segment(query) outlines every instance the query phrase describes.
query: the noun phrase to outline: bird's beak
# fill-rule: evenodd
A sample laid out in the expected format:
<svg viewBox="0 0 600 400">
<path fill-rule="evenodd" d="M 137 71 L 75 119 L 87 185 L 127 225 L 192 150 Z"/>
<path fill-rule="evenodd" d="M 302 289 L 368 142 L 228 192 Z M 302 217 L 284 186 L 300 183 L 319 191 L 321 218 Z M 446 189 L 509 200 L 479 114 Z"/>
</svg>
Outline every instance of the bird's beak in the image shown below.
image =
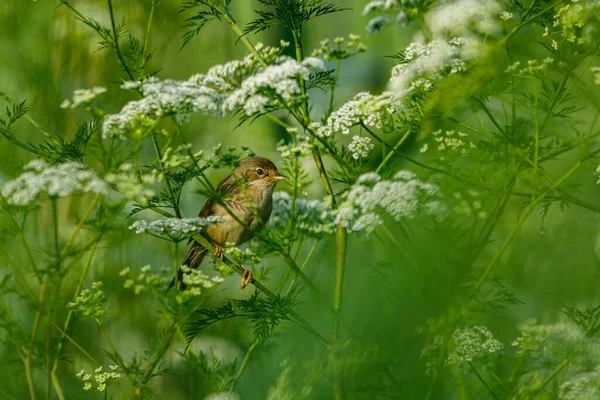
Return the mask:
<svg viewBox="0 0 600 400">
<path fill-rule="evenodd" d="M 287 179 L 283 176 L 279 174 L 272 176 L 272 180 L 279 181 Z"/>
</svg>

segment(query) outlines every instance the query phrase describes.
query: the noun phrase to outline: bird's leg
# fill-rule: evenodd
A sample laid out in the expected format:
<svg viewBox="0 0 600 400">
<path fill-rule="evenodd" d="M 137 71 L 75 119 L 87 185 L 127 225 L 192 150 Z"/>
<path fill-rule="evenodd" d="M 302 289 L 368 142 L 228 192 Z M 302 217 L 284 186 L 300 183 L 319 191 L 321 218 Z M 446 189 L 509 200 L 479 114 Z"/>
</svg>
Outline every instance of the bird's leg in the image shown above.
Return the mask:
<svg viewBox="0 0 600 400">
<path fill-rule="evenodd" d="M 240 284 L 241 289 L 243 289 L 254 280 L 253 275 L 251 270 L 247 269 L 242 265 L 240 263 L 241 268 L 244 270 Z"/>
<path fill-rule="evenodd" d="M 215 252 L 212 261 L 213 264 L 216 264 L 216 259 L 218 258 L 222 263 L 223 259 L 223 249 L 220 245 L 216 244 L 215 245 Z"/>
</svg>

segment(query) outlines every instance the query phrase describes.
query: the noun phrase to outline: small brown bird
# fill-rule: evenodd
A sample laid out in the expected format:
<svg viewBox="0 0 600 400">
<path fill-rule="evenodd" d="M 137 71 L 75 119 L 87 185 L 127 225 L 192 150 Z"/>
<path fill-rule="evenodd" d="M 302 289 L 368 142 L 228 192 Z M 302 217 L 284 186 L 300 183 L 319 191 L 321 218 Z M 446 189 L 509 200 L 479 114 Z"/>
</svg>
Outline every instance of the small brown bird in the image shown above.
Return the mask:
<svg viewBox="0 0 600 400">
<path fill-rule="evenodd" d="M 251 239 L 256 231 L 260 230 L 269 220 L 272 210 L 272 196 L 276 183 L 285 178 L 281 176 L 272 161 L 262 157 L 251 157 L 241 162 L 239 166 L 227 177 L 218 184 L 214 190 L 222 196 L 221 198 L 228 210 L 222 205 L 211 199 L 206 201 L 198 216 L 204 218 L 211 216 L 219 216 L 224 221 L 208 226 L 202 235 L 216 247 L 214 257 L 222 259 L 222 248 L 227 244 L 240 245 Z M 192 268 L 198 268 L 207 253 L 207 249 L 195 241 L 182 264 Z M 243 290 L 253 279 L 252 272 L 243 266 L 244 272 L 240 285 Z M 179 287 L 185 288 L 182 279 L 184 273 L 180 270 L 178 274 Z M 235 215 L 243 225 L 235 219 L 229 212 Z M 175 282 L 171 282 L 172 287 Z"/>
</svg>

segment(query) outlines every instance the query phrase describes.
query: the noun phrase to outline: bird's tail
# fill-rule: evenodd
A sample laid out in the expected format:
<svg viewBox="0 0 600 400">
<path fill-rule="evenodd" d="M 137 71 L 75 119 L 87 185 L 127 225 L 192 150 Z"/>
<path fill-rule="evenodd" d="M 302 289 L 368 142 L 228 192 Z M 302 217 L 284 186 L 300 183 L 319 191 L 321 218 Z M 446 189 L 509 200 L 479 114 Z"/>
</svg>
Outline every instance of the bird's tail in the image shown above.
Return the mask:
<svg viewBox="0 0 600 400">
<path fill-rule="evenodd" d="M 201 263 L 203 259 L 207 253 L 207 249 L 199 243 L 193 240 L 193 244 L 184 260 L 182 264 L 190 268 L 196 269 Z M 186 286 L 183 281 L 183 271 L 179 269 L 176 277 L 170 283 L 168 289 L 170 289 L 175 286 L 176 282 L 178 285 L 181 290 L 185 289 Z"/>
</svg>

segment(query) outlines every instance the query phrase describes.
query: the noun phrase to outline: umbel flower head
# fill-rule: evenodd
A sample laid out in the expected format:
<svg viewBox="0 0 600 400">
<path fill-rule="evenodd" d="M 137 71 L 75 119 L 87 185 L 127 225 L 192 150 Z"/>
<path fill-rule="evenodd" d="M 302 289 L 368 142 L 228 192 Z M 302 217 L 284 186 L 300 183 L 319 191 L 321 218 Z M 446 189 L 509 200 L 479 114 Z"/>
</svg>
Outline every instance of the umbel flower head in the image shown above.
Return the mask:
<svg viewBox="0 0 600 400">
<path fill-rule="evenodd" d="M 81 314 L 86 317 L 90 317 L 99 322 L 102 320 L 105 314 L 105 308 L 107 300 L 105 294 L 102 290 L 102 282 L 94 282 L 92 285 L 92 290 L 86 289 L 82 290 L 74 301 L 67 304 L 67 308 Z"/>
<path fill-rule="evenodd" d="M 90 89 L 78 89 L 73 92 L 73 99 L 71 100 L 66 99 L 61 103 L 60 107 L 64 109 L 69 108 L 74 109 L 82 106 L 86 107 L 98 96 L 106 92 L 108 90 L 103 87 L 94 87 Z"/>
<path fill-rule="evenodd" d="M 335 228 L 334 217 L 332 213 L 332 208 L 322 201 L 314 200 L 296 199 L 293 216 L 294 220 L 294 231 L 301 235 L 317 239 L 335 232 Z M 282 232 L 286 232 L 286 226 L 292 214 L 292 196 L 286 192 L 275 192 L 273 195 L 273 210 L 267 226 L 271 230 Z"/>
<path fill-rule="evenodd" d="M 119 367 L 115 365 L 109 365 L 109 367 L 112 372 L 104 371 L 102 366 L 98 367 L 94 372 L 93 378 L 91 373 L 86 373 L 84 369 L 75 375 L 81 379 L 84 383 L 83 389 L 87 391 L 93 388 L 94 383 L 97 390 L 101 392 L 106 391 L 107 387 L 111 384 L 118 381 L 123 375 L 115 371 L 118 371 Z"/>
<path fill-rule="evenodd" d="M 383 180 L 377 173 L 368 173 L 359 177 L 356 182 L 344 196 L 344 200 L 334 212 L 335 216 L 335 223 L 340 223 L 349 230 L 368 233 L 372 231 L 378 226 L 383 224 L 383 218 L 388 216 L 396 220 L 415 217 L 418 211 L 422 210 L 435 216 L 440 217 L 443 213 L 443 209 L 440 203 L 434 199 L 441 195 L 437 186 L 420 181 L 414 173 L 403 170 L 398 172 L 389 180 Z"/>
<path fill-rule="evenodd" d="M 219 216 L 210 216 L 206 218 L 195 217 L 193 218 L 172 218 L 162 219 L 150 222 L 142 220 L 136 221 L 129 227 L 130 230 L 135 229 L 136 234 L 146 233 L 166 239 L 176 241 L 180 241 L 188 238 L 195 234 L 200 233 L 205 227 L 223 221 Z"/>
<path fill-rule="evenodd" d="M 401 107 L 400 98 L 391 92 L 385 92 L 379 95 L 374 95 L 368 92 L 361 92 L 354 96 L 353 98 L 331 114 L 324 124 L 315 122 L 311 124 L 311 128 L 319 135 L 324 136 L 330 136 L 340 131 L 344 134 L 348 134 L 353 126 L 363 124 L 368 127 L 380 129 L 386 125 L 392 123 L 395 115 Z"/>
<path fill-rule="evenodd" d="M 2 189 L 2 195 L 10 204 L 23 206 L 31 203 L 42 193 L 55 197 L 64 197 L 76 192 L 86 192 L 106 194 L 109 188 L 108 184 L 99 177 L 95 172 L 78 162 L 70 162 L 51 165 L 42 160 L 32 160 L 24 168 L 25 172 L 15 179 L 7 182 Z"/>
<path fill-rule="evenodd" d="M 279 48 L 265 46 L 258 44 L 256 48 L 262 59 L 268 64 L 265 68 L 254 55 L 220 65 L 213 66 L 206 74 L 197 74 L 185 81 L 163 80 L 153 77 L 143 82 L 128 82 L 121 86 L 125 89 L 138 89 L 144 97 L 140 100 L 127 103 L 119 113 L 107 116 L 103 125 L 103 136 L 124 139 L 128 131 L 136 131 L 140 135 L 163 117 L 172 116 L 179 123 L 187 122 L 191 113 L 200 112 L 204 114 L 219 116 L 236 113 L 240 108 L 248 115 L 263 111 L 267 106 L 280 107 L 285 105 L 301 94 L 298 78 L 308 79 L 311 70 L 324 68 L 324 61 L 314 57 L 308 57 L 301 63 L 289 57 L 279 55 L 289 43 L 283 42 Z"/>
</svg>

